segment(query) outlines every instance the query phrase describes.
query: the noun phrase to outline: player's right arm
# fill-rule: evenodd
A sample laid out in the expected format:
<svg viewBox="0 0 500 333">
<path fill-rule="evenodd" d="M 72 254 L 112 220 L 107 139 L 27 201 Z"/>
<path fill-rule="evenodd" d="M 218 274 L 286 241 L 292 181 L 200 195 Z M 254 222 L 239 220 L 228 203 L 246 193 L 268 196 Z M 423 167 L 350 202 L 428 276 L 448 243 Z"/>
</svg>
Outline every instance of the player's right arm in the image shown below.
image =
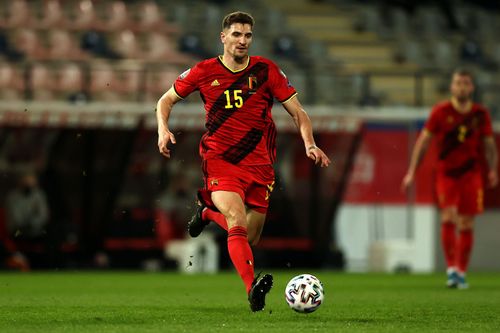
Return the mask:
<svg viewBox="0 0 500 333">
<path fill-rule="evenodd" d="M 401 189 L 404 193 L 413 183 L 415 178 L 415 174 L 418 167 L 427 150 L 430 143 L 432 139 L 432 133 L 428 130 L 425 127 L 421 132 L 416 142 L 412 152 L 409 167 L 407 172 L 402 181 Z"/>
<path fill-rule="evenodd" d="M 174 134 L 169 130 L 168 123 L 169 117 L 172 110 L 174 104 L 182 99 L 178 96 L 173 87 L 171 87 L 159 100 L 157 104 L 156 113 L 157 120 L 158 124 L 158 147 L 161 154 L 166 157 L 170 159 L 170 151 L 168 147 L 169 143 L 175 144 L 176 142 Z"/>
</svg>

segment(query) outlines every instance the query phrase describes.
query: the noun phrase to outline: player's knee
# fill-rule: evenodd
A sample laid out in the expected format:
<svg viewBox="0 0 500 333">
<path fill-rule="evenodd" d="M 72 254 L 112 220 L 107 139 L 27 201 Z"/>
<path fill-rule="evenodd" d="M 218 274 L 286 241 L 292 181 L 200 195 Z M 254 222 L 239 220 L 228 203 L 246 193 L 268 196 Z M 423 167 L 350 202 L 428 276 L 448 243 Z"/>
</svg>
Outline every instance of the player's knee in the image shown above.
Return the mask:
<svg viewBox="0 0 500 333">
<path fill-rule="evenodd" d="M 452 208 L 446 208 L 441 211 L 441 220 L 443 223 L 452 222 L 456 222 L 457 220 L 457 216 L 456 209 Z"/>
<path fill-rule="evenodd" d="M 244 215 L 242 214 L 233 214 L 229 213 L 228 215 L 225 215 L 229 229 L 233 227 L 243 227 L 247 229 L 248 228 L 248 224 Z"/>
<path fill-rule="evenodd" d="M 474 226 L 474 219 L 469 217 L 465 217 L 467 218 L 460 218 L 459 221 L 458 226 L 459 230 L 463 231 L 468 230 L 472 230 Z"/>
</svg>

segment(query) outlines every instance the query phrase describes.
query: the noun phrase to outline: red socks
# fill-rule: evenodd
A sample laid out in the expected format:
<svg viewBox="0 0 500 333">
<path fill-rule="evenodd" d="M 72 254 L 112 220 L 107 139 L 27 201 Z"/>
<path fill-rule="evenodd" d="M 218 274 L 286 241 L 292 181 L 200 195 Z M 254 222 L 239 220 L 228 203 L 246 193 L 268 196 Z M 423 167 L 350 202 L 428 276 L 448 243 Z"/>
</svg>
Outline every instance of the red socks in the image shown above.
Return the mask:
<svg viewBox="0 0 500 333">
<path fill-rule="evenodd" d="M 457 251 L 456 264 L 458 271 L 462 273 L 466 272 L 470 256 L 473 243 L 473 232 L 470 228 L 466 230 L 460 230 L 459 233 L 456 245 Z"/>
<path fill-rule="evenodd" d="M 450 222 L 443 222 L 441 225 L 441 242 L 443 249 L 446 262 L 448 267 L 455 267 L 455 254 L 456 242 L 455 238 L 456 227 L 454 223 Z"/>
<path fill-rule="evenodd" d="M 250 290 L 254 277 L 254 271 L 253 254 L 248 241 L 247 231 L 245 227 L 235 226 L 228 231 L 228 236 L 227 241 L 229 254 L 234 266 L 242 279 L 246 287 L 247 295 Z"/>
<path fill-rule="evenodd" d="M 455 267 L 460 273 L 466 272 L 473 244 L 473 229 L 460 230 L 457 237 L 455 236 L 456 232 L 456 225 L 450 222 L 443 222 L 441 225 L 441 238 L 447 267 Z"/>
<path fill-rule="evenodd" d="M 202 213 L 202 219 L 206 221 L 213 221 L 219 225 L 222 228 L 228 232 L 228 236 L 227 241 L 229 254 L 234 266 L 242 279 L 245 285 L 247 293 L 250 291 L 254 276 L 254 271 L 253 254 L 250 246 L 248 242 L 248 237 L 246 228 L 237 226 L 232 228 L 228 231 L 228 226 L 224 215 L 219 212 L 216 212 L 210 209 L 205 209 Z"/>
<path fill-rule="evenodd" d="M 227 231 L 228 229 L 227 222 L 223 214 L 214 211 L 209 208 L 206 209 L 202 211 L 202 219 L 205 221 L 213 221 L 219 225 L 222 228 Z"/>
</svg>

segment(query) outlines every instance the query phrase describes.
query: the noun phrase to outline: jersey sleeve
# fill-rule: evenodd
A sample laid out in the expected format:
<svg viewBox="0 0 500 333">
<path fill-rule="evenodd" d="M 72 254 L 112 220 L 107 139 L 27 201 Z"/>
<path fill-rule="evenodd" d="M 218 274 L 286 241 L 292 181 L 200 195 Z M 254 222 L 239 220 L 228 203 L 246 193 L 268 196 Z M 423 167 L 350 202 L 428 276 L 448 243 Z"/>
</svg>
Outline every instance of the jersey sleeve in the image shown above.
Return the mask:
<svg viewBox="0 0 500 333">
<path fill-rule="evenodd" d="M 287 101 L 291 98 L 295 96 L 297 93 L 295 89 L 291 84 L 286 76 L 283 71 L 281 71 L 273 62 L 270 67 L 269 73 L 270 81 L 269 79 L 270 85 L 271 93 L 279 102 L 283 103 Z"/>
<path fill-rule="evenodd" d="M 431 134 L 435 134 L 439 130 L 439 126 L 441 118 L 440 116 L 441 112 L 439 107 L 435 106 L 431 111 L 430 115 L 425 124 L 424 129 L 431 133 Z"/>
<path fill-rule="evenodd" d="M 198 80 L 200 69 L 198 65 L 194 66 L 194 67 L 187 70 L 180 75 L 178 77 L 174 83 L 173 86 L 175 92 L 179 97 L 183 99 L 185 98 L 194 91 L 198 89 Z"/>
</svg>

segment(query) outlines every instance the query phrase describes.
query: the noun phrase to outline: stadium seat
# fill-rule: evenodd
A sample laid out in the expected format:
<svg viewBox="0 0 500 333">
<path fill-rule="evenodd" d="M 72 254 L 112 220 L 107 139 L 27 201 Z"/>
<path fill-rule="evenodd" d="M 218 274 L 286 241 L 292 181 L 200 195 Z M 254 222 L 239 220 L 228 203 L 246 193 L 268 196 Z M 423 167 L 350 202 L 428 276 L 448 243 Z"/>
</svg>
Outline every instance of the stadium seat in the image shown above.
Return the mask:
<svg viewBox="0 0 500 333">
<path fill-rule="evenodd" d="M 120 96 L 119 92 L 121 83 L 117 79 L 114 71 L 110 65 L 106 63 L 100 63 L 90 68 L 90 86 L 89 90 L 91 94 L 93 100 L 104 101 L 120 101 Z"/>
<path fill-rule="evenodd" d="M 31 13 L 31 8 L 28 4 L 26 0 L 12 0 L 9 5 L 8 10 L 6 21 L 6 26 L 10 28 L 31 28 L 35 26 L 35 19 L 32 12 Z"/>
<path fill-rule="evenodd" d="M 39 34 L 36 30 L 25 28 L 17 30 L 15 33 L 14 44 L 19 51 L 23 52 L 26 57 L 31 59 L 38 60 L 46 60 L 49 56 L 48 50 L 44 47 L 40 40 Z"/>
<path fill-rule="evenodd" d="M 168 24 L 165 20 L 163 16 L 165 14 L 159 7 L 156 2 L 152 1 L 146 1 L 141 3 L 137 11 L 138 15 L 138 22 L 137 29 L 141 31 L 152 31 L 168 33 L 172 33 L 179 32 L 177 28 L 171 24 Z"/>
<path fill-rule="evenodd" d="M 83 102 L 87 101 L 88 97 L 84 93 L 84 75 L 81 67 L 74 63 L 67 63 L 62 66 L 58 71 L 58 78 L 56 87 L 59 97 L 65 100 L 73 102 Z"/>
<path fill-rule="evenodd" d="M 94 30 L 90 30 L 85 32 L 81 36 L 80 45 L 81 49 L 90 53 L 95 57 L 100 58 L 115 59 L 121 59 L 121 56 L 113 50 L 111 48 L 108 43 L 108 41 L 105 34 L 102 32 Z"/>
<path fill-rule="evenodd" d="M 35 63 L 31 68 L 30 75 L 30 86 L 32 90 L 32 96 L 33 100 L 43 101 L 50 100 L 54 98 L 55 86 L 56 83 L 55 78 L 55 72 L 50 68 L 45 65 L 39 63 Z"/>
<path fill-rule="evenodd" d="M 60 0 L 47 0 L 43 2 L 42 19 L 41 17 L 40 26 L 43 28 L 63 28 L 67 27 L 68 23 L 68 18 L 62 7 Z"/>
<path fill-rule="evenodd" d="M 148 70 L 146 74 L 146 101 L 156 101 L 170 88 L 181 72 L 176 69 L 177 68 L 171 68 L 155 69 L 155 68 Z"/>
<path fill-rule="evenodd" d="M 88 58 L 88 55 L 83 52 L 77 44 L 76 46 L 77 39 L 69 31 L 65 30 L 61 30 L 50 30 L 48 34 L 49 54 L 49 58 L 55 60 L 83 60 Z"/>
<path fill-rule="evenodd" d="M 19 100 L 24 98 L 24 89 L 25 87 L 22 70 L 9 63 L 0 63 L 0 98 L 3 100 Z"/>
<path fill-rule="evenodd" d="M 190 65 L 194 63 L 194 58 L 188 55 L 180 53 L 177 49 L 175 43 L 173 43 L 168 35 L 156 32 L 153 32 L 146 35 L 146 50 L 145 59 L 152 61 L 158 61 L 167 62 L 171 64 Z"/>
<path fill-rule="evenodd" d="M 78 30 L 103 30 L 103 24 L 97 15 L 94 5 L 93 1 L 89 0 L 81 0 L 75 4 L 76 6 L 72 22 L 71 27 Z"/>
<path fill-rule="evenodd" d="M 120 94 L 122 95 L 121 100 L 126 101 L 133 102 L 138 101 L 138 95 L 140 91 L 141 87 L 142 79 L 142 71 L 138 68 L 132 68 L 128 69 L 120 70 L 114 72 L 121 84 L 118 89 Z"/>
<path fill-rule="evenodd" d="M 143 59 L 143 49 L 140 45 L 136 34 L 130 29 L 128 29 L 117 32 L 111 36 L 111 46 L 114 52 L 118 53 L 122 57 L 126 59 Z"/>
<path fill-rule="evenodd" d="M 128 12 L 127 5 L 122 1 L 115 0 L 109 3 L 109 5 L 106 11 L 107 13 L 107 18 L 105 21 L 104 28 L 109 31 L 119 31 L 125 29 L 134 29 L 134 24 L 130 18 Z"/>
</svg>

